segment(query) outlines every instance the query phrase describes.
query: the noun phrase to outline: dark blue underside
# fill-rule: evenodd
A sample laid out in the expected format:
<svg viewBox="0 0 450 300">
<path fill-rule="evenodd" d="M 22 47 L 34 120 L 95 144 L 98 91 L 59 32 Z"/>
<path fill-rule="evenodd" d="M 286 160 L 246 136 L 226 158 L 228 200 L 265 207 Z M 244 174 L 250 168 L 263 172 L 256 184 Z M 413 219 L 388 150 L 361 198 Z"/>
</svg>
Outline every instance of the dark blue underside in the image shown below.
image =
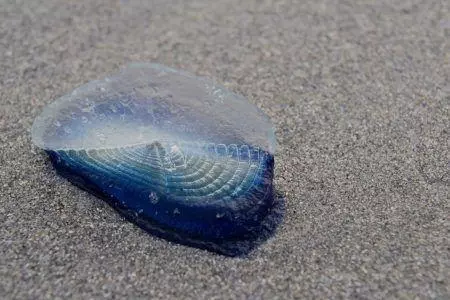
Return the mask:
<svg viewBox="0 0 450 300">
<path fill-rule="evenodd" d="M 284 204 L 276 199 L 273 186 L 274 157 L 269 154 L 264 155 L 264 159 L 259 178 L 249 191 L 226 201 L 218 199 L 208 199 L 202 203 L 186 201 L 170 197 L 170 192 L 164 195 L 158 195 L 159 200 L 156 204 L 148 200 L 149 191 L 148 187 L 131 182 L 123 182 L 123 178 L 118 177 L 114 174 L 95 172 L 80 161 L 69 159 L 66 152 L 47 151 L 56 170 L 74 184 L 94 194 L 103 199 L 128 219 L 150 233 L 172 241 L 233 256 L 246 254 L 272 233 L 281 219 L 282 213 L 280 209 Z"/>
</svg>

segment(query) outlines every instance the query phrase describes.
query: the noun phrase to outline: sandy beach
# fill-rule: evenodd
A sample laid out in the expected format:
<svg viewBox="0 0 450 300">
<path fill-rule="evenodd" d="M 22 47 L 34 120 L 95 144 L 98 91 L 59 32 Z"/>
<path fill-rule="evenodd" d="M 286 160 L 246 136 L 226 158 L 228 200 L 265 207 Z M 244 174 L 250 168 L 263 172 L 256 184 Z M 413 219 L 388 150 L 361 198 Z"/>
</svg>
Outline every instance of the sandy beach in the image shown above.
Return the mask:
<svg viewBox="0 0 450 300">
<path fill-rule="evenodd" d="M 114 1 L 0 0 L 0 299 L 7 299 L 260 299 L 323 299 L 346 298 L 369 299 L 450 299 L 449 185 L 450 181 L 450 1 L 389 0 L 381 1 L 194 0 Z M 104 77 L 129 63 L 140 61 L 159 63 L 213 79 L 247 98 L 267 114 L 275 126 L 278 148 L 275 157 L 275 182 L 277 190 L 285 196 L 286 210 L 283 222 L 273 236 L 246 257 L 233 258 L 173 243 L 150 235 L 124 219 L 103 201 L 77 188 L 56 174 L 45 154 L 31 144 L 30 129 L 33 121 L 46 105 L 84 83 Z"/>
</svg>

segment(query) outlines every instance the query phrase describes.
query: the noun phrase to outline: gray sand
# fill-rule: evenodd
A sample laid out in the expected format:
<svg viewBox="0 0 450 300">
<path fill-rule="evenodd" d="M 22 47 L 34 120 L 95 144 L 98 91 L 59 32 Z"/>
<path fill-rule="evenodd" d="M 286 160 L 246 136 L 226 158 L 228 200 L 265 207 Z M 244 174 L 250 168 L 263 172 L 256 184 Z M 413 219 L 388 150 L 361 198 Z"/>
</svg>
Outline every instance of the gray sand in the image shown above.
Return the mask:
<svg viewBox="0 0 450 300">
<path fill-rule="evenodd" d="M 242 299 L 331 298 L 450 298 L 449 142 L 450 96 L 450 0 L 353 1 L 316 0 L 299 2 L 242 0 L 154 1 L 5 1 L 1 0 L 0 8 L 0 298 L 102 298 L 112 296 L 134 298 Z M 151 236 L 123 219 L 104 202 L 78 189 L 56 175 L 47 158 L 30 144 L 30 125 L 45 105 L 84 82 L 103 77 L 131 61 L 153 61 L 213 78 L 247 97 L 270 116 L 276 128 L 279 147 L 276 157 L 276 185 L 287 198 L 286 216 L 276 235 L 245 258 L 231 258 L 168 242 Z"/>
</svg>

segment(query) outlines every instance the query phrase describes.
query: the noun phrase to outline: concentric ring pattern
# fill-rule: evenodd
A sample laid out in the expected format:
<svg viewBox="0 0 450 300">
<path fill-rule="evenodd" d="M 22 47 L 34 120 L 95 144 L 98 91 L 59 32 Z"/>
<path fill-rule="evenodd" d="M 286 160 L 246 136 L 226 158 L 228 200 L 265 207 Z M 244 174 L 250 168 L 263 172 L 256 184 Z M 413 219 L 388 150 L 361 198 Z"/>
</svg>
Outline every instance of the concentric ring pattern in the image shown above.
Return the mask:
<svg viewBox="0 0 450 300">
<path fill-rule="evenodd" d="M 158 235 L 189 244 L 223 252 L 230 251 L 221 248 L 222 241 L 244 239 L 261 224 L 271 208 L 273 200 L 273 152 L 275 145 L 272 126 L 268 120 L 259 110 L 244 99 L 205 79 L 157 65 L 135 64 L 116 75 L 101 81 L 95 81 L 79 88 L 49 105 L 34 123 L 32 133 L 35 144 L 46 150 L 58 172 L 77 185 L 105 199 L 119 211 L 143 228 Z"/>
</svg>

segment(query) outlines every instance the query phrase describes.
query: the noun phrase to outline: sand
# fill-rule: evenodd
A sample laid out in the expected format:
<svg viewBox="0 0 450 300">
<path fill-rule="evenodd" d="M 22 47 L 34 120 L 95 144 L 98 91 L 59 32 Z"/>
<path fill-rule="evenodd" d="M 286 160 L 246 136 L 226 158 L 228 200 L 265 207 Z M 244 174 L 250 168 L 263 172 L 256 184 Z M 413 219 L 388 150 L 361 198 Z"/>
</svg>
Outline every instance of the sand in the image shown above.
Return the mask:
<svg viewBox="0 0 450 300">
<path fill-rule="evenodd" d="M 377 299 L 450 298 L 449 141 L 450 101 L 450 1 L 325 1 L 188 0 L 122 1 L 1 1 L 0 11 L 0 299 L 112 298 L 197 299 L 306 299 L 345 298 Z M 287 197 L 285 218 L 275 235 L 246 257 L 232 258 L 173 243 L 151 236 L 122 218 L 103 201 L 75 187 L 56 174 L 45 155 L 31 145 L 30 126 L 45 105 L 87 81 L 101 78 L 134 60 L 156 62 L 212 78 L 246 97 L 273 120 L 279 145 L 276 155 L 276 186 Z"/>
</svg>

